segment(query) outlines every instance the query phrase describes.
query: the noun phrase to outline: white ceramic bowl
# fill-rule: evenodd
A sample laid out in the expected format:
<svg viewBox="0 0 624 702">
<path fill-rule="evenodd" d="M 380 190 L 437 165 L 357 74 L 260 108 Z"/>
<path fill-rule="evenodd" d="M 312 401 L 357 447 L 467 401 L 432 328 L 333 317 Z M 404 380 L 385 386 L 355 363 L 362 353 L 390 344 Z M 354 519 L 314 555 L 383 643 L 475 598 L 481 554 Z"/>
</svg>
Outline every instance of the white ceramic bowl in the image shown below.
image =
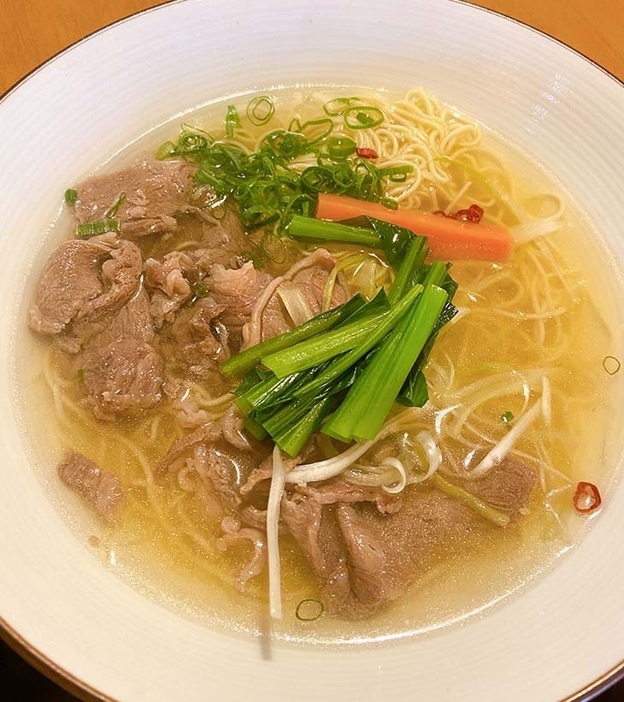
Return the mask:
<svg viewBox="0 0 624 702">
<path fill-rule="evenodd" d="M 0 258 L 4 272 L 0 278 L 0 433 L 3 452 L 0 458 L 0 621 L 7 633 L 56 670 L 95 695 L 124 701 L 219 700 L 380 700 L 543 700 L 578 699 L 613 678 L 624 662 L 624 556 L 620 536 L 624 531 L 624 485 L 616 482 L 607 494 L 604 510 L 579 547 L 521 595 L 481 617 L 427 636 L 376 648 L 359 647 L 338 651 L 277 645 L 268 660 L 256 641 L 217 633 L 172 613 L 129 587 L 90 555 L 53 506 L 46 487 L 31 467 L 15 404 L 15 358 L 19 354 L 16 316 L 28 270 L 57 211 L 59 192 L 147 129 L 211 99 L 231 93 L 299 83 L 349 84 L 402 90 L 419 84 L 506 136 L 557 174 L 597 227 L 618 264 L 624 262 L 622 175 L 624 168 L 624 89 L 615 79 L 573 51 L 538 32 L 484 10 L 450 0 L 265 0 L 261 4 L 234 0 L 186 0 L 148 11 L 104 30 L 71 48 L 28 77 L 0 103 Z"/>
</svg>

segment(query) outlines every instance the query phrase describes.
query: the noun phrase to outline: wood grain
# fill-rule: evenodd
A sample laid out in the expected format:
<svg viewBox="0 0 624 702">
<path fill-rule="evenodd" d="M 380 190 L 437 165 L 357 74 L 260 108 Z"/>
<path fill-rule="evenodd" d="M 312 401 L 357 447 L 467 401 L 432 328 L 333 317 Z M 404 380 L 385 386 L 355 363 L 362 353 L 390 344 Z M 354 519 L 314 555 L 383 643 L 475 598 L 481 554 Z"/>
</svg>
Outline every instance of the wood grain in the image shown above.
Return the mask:
<svg viewBox="0 0 624 702">
<path fill-rule="evenodd" d="M 107 0 L 103 2 L 83 0 L 0 0 L 0 95 L 39 65 L 68 46 L 100 28 L 137 12 L 164 3 L 151 0 Z M 477 4 L 510 16 L 549 34 L 579 51 L 624 81 L 624 3 L 612 0 L 480 0 Z"/>
</svg>

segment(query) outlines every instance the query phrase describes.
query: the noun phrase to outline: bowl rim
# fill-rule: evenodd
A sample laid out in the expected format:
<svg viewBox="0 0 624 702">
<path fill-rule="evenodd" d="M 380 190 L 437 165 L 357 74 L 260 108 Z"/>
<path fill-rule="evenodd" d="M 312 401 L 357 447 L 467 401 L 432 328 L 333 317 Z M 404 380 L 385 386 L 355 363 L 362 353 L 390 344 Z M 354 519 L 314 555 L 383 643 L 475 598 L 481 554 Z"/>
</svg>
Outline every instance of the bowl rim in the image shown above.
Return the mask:
<svg viewBox="0 0 624 702">
<path fill-rule="evenodd" d="M 50 657 L 26 639 L 0 615 L 0 639 L 29 664 L 63 689 L 85 702 L 116 702 L 115 698 L 109 696 L 93 687 L 70 671 L 59 665 Z M 62 48 L 34 67 L 0 94 L 0 107 L 27 82 L 56 61 L 96 37 L 144 15 L 161 11 L 170 6 L 185 4 L 191 0 L 159 0 L 158 4 L 134 12 L 119 19 L 110 22 L 86 34 Z M 469 0 L 445 0 L 445 2 L 469 7 L 474 10 L 495 16 L 520 27 L 525 31 L 538 35 L 580 58 L 624 88 L 624 81 L 591 57 L 562 40 L 545 31 L 501 11 L 479 5 Z M 591 699 L 605 691 L 624 678 L 624 658 L 580 689 L 560 700 L 560 702 L 580 702 Z"/>
</svg>

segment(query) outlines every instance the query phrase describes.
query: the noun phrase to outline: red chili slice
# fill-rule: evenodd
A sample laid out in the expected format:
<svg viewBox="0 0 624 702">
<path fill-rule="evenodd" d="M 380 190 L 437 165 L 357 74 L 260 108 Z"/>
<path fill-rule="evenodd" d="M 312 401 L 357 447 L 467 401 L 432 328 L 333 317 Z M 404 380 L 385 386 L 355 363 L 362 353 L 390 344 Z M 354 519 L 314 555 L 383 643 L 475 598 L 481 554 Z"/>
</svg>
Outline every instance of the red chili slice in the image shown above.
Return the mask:
<svg viewBox="0 0 624 702">
<path fill-rule="evenodd" d="M 484 215 L 484 209 L 474 203 L 466 209 L 462 209 L 455 212 L 447 214 L 441 210 L 434 211 L 433 214 L 440 215 L 452 219 L 468 221 L 477 223 L 480 222 Z"/>
<path fill-rule="evenodd" d="M 356 152 L 357 156 L 368 159 L 378 159 L 378 154 L 374 149 L 365 147 L 357 147 Z"/>
<path fill-rule="evenodd" d="M 458 210 L 455 214 L 453 218 L 474 222 L 480 222 L 484 214 L 484 210 L 479 205 L 473 204 L 467 209 Z"/>
<path fill-rule="evenodd" d="M 578 484 L 573 499 L 574 506 L 576 510 L 582 513 L 588 513 L 594 511 L 600 506 L 602 501 L 600 493 L 597 487 L 593 483 L 580 481 Z"/>
</svg>

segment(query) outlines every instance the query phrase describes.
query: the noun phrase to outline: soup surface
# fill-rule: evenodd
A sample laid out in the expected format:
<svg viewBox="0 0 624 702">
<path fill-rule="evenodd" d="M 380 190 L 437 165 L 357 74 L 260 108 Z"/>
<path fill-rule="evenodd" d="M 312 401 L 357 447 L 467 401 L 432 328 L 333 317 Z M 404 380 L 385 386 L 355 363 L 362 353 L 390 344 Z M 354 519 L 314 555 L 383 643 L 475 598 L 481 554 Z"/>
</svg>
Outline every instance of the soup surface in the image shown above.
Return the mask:
<svg viewBox="0 0 624 702">
<path fill-rule="evenodd" d="M 555 180 L 497 136 L 419 89 L 400 97 L 316 88 L 218 102 L 145 136 L 80 184 L 67 184 L 66 202 L 33 279 L 22 375 L 38 401 L 23 404 L 23 414 L 40 435 L 32 453 L 52 493 L 89 550 L 155 599 L 207 624 L 239 632 L 264 632 L 293 641 L 355 643 L 424 633 L 488 609 L 545 571 L 580 538 L 589 520 L 599 514 L 592 485 L 605 494 L 620 445 L 615 401 L 620 357 L 618 283 L 590 225 Z M 487 226 L 512 236 L 511 253 L 482 254 L 478 245 L 450 261 L 449 321 L 434 332 L 424 368 L 427 392 L 420 402 L 393 403 L 379 430 L 349 439 L 329 428 L 357 380 L 331 394 L 330 409 L 301 447 L 287 438 L 278 456 L 246 389 L 273 376 L 221 372 L 241 351 L 298 327 L 358 295 L 368 305 L 393 289 L 403 269 L 380 248 L 338 241 L 289 238 L 292 217 L 313 219 L 319 192 L 374 202 L 391 212 L 422 211 L 450 233 L 466 225 L 478 243 Z M 372 389 L 364 421 L 373 416 L 382 395 Z M 363 344 L 387 318 L 379 315 L 357 343 Z M 302 421 L 327 399 L 321 396 L 302 413 Z M 271 525 L 271 494 L 278 509 Z M 579 497 L 578 482 L 591 484 Z M 295 394 L 278 406 L 293 406 Z"/>
</svg>

